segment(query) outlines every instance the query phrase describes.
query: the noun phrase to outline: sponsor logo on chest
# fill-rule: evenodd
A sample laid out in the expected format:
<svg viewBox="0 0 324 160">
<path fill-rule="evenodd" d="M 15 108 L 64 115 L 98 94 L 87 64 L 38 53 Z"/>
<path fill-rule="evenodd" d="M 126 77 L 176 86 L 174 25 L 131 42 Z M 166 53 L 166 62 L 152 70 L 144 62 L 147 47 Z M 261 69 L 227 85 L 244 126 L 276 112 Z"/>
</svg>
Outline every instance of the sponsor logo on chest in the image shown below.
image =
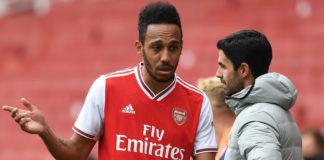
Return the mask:
<svg viewBox="0 0 324 160">
<path fill-rule="evenodd" d="M 152 125 L 148 125 L 144 124 L 143 127 L 143 133 L 142 131 L 143 138 L 137 139 L 128 136 L 124 134 L 117 134 L 116 137 L 116 151 L 125 152 L 135 152 L 143 154 L 150 156 L 163 158 L 175 160 L 183 160 L 185 151 L 185 149 L 178 146 L 173 145 L 170 143 L 163 143 L 163 138 L 165 134 L 165 130 L 161 129 L 158 128 Z"/>
</svg>

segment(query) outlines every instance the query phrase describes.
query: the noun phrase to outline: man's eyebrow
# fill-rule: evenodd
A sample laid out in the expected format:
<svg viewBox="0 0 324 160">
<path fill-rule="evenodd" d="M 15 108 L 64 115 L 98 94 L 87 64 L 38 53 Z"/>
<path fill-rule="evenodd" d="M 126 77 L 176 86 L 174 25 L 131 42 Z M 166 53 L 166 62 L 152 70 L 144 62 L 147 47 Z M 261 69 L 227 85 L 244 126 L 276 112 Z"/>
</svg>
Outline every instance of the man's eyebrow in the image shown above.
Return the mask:
<svg viewBox="0 0 324 160">
<path fill-rule="evenodd" d="M 151 44 L 159 44 L 163 41 L 159 40 L 154 40 L 156 41 L 152 41 Z"/>
<path fill-rule="evenodd" d="M 169 43 L 174 44 L 179 44 L 182 43 L 178 40 L 173 40 Z"/>
<path fill-rule="evenodd" d="M 218 64 L 222 67 L 226 67 L 222 62 L 218 62 Z"/>
</svg>

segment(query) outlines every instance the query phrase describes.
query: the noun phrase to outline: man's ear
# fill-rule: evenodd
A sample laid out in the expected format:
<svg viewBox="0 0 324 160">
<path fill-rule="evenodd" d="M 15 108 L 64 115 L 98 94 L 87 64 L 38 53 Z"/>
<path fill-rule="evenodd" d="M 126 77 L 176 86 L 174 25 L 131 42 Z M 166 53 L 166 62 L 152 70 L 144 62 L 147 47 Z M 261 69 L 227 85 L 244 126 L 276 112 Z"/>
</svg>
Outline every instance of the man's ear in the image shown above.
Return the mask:
<svg viewBox="0 0 324 160">
<path fill-rule="evenodd" d="M 135 43 L 136 50 L 138 55 L 143 56 L 143 51 L 144 47 L 140 41 L 138 39 Z"/>
<path fill-rule="evenodd" d="M 241 64 L 239 68 L 239 72 L 242 79 L 244 79 L 248 78 L 248 76 L 252 75 L 249 65 L 246 63 L 241 63 Z"/>
</svg>

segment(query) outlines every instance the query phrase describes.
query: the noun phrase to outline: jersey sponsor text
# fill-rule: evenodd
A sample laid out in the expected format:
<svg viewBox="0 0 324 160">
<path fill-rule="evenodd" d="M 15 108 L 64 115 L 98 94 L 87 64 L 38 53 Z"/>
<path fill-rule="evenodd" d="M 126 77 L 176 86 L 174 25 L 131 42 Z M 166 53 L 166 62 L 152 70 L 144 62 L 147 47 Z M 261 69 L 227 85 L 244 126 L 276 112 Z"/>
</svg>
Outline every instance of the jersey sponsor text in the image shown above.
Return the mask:
<svg viewBox="0 0 324 160">
<path fill-rule="evenodd" d="M 136 152 L 144 154 L 151 155 L 158 157 L 176 160 L 181 160 L 185 157 L 184 156 L 185 149 L 177 147 L 178 146 L 173 146 L 170 144 L 166 144 L 156 143 L 149 141 L 149 137 L 152 138 L 156 139 L 160 142 L 163 138 L 164 133 L 165 133 L 163 129 L 159 129 L 154 126 L 144 124 L 143 129 L 143 136 L 145 136 L 145 138 L 140 140 L 141 139 L 133 139 L 127 136 L 128 135 L 118 134 L 116 136 L 116 150 L 119 151 Z"/>
</svg>

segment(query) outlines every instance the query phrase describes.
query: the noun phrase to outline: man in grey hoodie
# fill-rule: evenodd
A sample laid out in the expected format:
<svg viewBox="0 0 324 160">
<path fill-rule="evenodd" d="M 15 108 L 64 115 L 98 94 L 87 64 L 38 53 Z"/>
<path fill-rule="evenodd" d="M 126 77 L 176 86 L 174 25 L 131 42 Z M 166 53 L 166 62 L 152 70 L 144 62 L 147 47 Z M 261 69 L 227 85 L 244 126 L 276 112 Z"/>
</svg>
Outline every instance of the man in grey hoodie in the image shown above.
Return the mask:
<svg viewBox="0 0 324 160">
<path fill-rule="evenodd" d="M 218 62 L 219 66 L 216 76 L 220 78 L 225 85 L 226 102 L 236 115 L 236 119 L 233 125 L 231 132 L 228 148 L 225 155 L 225 160 L 302 160 L 301 137 L 299 129 L 289 111 L 295 103 L 297 96 L 297 90 L 290 80 L 286 77 L 278 73 L 267 73 L 272 59 L 272 48 L 266 37 L 261 33 L 254 30 L 243 30 L 232 34 L 218 41 L 217 46 L 219 53 Z"/>
</svg>

